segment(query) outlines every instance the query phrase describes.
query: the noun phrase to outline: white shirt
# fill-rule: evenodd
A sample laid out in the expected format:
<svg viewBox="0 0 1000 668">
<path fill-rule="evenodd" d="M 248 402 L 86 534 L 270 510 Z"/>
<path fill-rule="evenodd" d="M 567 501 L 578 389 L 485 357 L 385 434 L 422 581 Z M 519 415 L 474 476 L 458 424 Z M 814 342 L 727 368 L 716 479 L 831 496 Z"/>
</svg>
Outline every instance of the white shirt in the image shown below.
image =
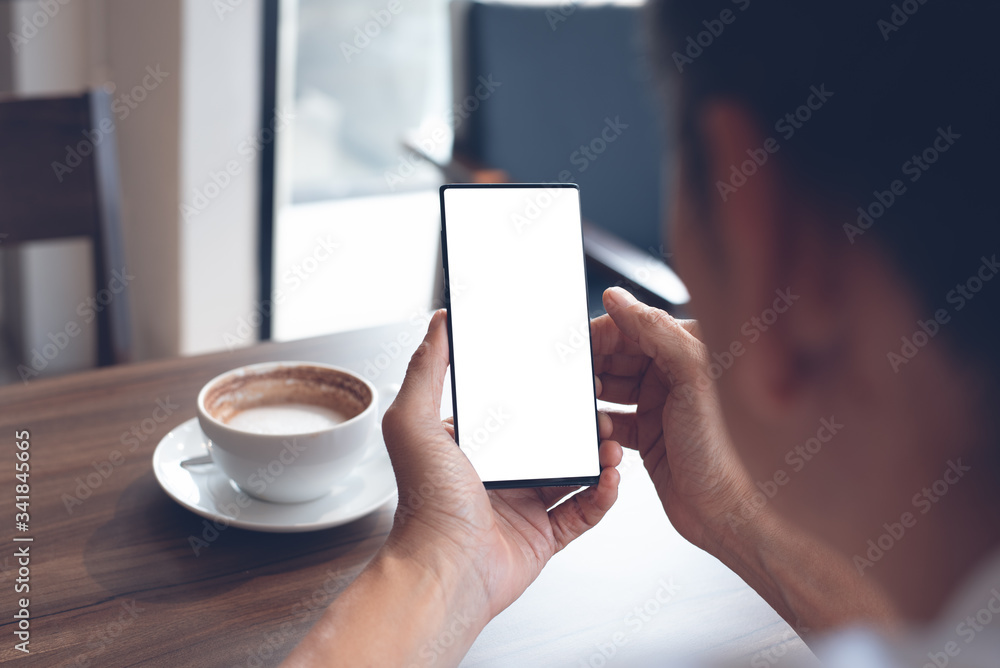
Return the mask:
<svg viewBox="0 0 1000 668">
<path fill-rule="evenodd" d="M 944 613 L 933 623 L 908 630 L 897 639 L 889 638 L 867 628 L 853 628 L 832 634 L 816 645 L 815 651 L 825 668 L 993 668 L 1000 666 L 1000 551 L 991 557 L 968 578 L 946 605 Z"/>
</svg>

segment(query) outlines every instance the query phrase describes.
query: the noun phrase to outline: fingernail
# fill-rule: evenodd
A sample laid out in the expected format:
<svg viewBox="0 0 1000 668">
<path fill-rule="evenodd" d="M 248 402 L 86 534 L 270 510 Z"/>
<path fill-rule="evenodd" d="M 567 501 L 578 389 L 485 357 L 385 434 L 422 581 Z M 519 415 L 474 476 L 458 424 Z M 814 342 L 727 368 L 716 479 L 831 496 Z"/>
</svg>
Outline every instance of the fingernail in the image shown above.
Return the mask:
<svg viewBox="0 0 1000 668">
<path fill-rule="evenodd" d="M 443 309 L 437 309 L 434 313 L 429 324 L 429 331 L 438 328 L 442 324 L 444 320 L 447 312 Z"/>
<path fill-rule="evenodd" d="M 631 295 L 625 290 L 619 287 L 611 287 L 606 290 L 604 294 L 607 306 L 609 305 L 620 309 L 629 306 L 632 301 L 634 301 Z"/>
</svg>

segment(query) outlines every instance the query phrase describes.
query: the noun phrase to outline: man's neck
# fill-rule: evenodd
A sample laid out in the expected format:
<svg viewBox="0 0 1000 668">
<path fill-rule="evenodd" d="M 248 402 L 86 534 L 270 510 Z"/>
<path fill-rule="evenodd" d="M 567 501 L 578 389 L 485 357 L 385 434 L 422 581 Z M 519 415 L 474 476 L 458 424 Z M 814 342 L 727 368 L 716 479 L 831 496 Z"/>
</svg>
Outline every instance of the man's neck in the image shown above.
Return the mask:
<svg viewBox="0 0 1000 668">
<path fill-rule="evenodd" d="M 885 535 L 874 540 L 876 549 L 868 556 L 876 556 L 881 549 L 883 555 L 870 571 L 894 601 L 903 617 L 914 622 L 926 622 L 937 618 L 942 614 L 950 599 L 977 568 L 1000 548 L 1000 501 L 996 497 L 992 468 L 983 463 L 980 469 L 974 460 L 962 458 L 946 465 L 951 472 L 945 480 L 943 468 L 942 483 L 934 481 L 914 496 L 911 526 L 906 527 L 898 522 L 891 524 Z"/>
</svg>

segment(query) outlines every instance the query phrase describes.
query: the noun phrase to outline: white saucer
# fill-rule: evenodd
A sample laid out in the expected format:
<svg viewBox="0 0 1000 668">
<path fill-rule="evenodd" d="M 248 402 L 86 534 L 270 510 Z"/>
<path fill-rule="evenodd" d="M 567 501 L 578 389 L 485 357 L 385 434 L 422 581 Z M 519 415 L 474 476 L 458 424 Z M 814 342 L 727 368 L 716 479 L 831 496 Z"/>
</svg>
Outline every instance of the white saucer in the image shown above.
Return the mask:
<svg viewBox="0 0 1000 668">
<path fill-rule="evenodd" d="M 153 468 L 157 481 L 167 494 L 184 507 L 201 516 L 238 528 L 268 532 L 302 532 L 324 529 L 347 523 L 370 513 L 396 496 L 394 475 L 379 429 L 376 433 L 363 460 L 349 476 L 337 484 L 328 495 L 309 502 L 293 504 L 272 503 L 249 497 L 242 508 L 236 502 L 241 490 L 212 463 L 184 468 L 181 461 L 208 454 L 208 439 L 201 430 L 197 418 L 192 418 L 172 430 L 160 441 L 153 455 Z"/>
</svg>

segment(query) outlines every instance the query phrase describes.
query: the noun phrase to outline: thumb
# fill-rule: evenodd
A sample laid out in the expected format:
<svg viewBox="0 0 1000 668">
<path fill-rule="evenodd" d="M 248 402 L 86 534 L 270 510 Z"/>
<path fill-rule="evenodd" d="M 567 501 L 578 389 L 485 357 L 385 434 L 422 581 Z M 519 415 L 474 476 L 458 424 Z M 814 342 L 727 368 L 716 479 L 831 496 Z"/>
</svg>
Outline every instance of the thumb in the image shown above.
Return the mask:
<svg viewBox="0 0 1000 668">
<path fill-rule="evenodd" d="M 618 287 L 612 287 L 605 291 L 603 298 L 604 305 L 610 317 L 625 336 L 638 344 L 643 353 L 651 358 L 659 369 L 682 382 L 696 380 L 701 366 L 707 361 L 704 347 L 691 331 L 697 327 L 693 321 L 679 321 L 660 309 L 654 308 L 640 302 L 627 291 Z"/>
<path fill-rule="evenodd" d="M 426 335 L 411 357 L 402 385 L 393 403 L 383 421 L 383 427 L 392 429 L 392 424 L 399 418 L 407 421 L 411 426 L 414 422 L 428 420 L 439 426 L 441 397 L 445 376 L 449 363 L 449 346 L 445 324 L 446 311 L 442 309 L 435 312 L 430 320 Z"/>
</svg>

